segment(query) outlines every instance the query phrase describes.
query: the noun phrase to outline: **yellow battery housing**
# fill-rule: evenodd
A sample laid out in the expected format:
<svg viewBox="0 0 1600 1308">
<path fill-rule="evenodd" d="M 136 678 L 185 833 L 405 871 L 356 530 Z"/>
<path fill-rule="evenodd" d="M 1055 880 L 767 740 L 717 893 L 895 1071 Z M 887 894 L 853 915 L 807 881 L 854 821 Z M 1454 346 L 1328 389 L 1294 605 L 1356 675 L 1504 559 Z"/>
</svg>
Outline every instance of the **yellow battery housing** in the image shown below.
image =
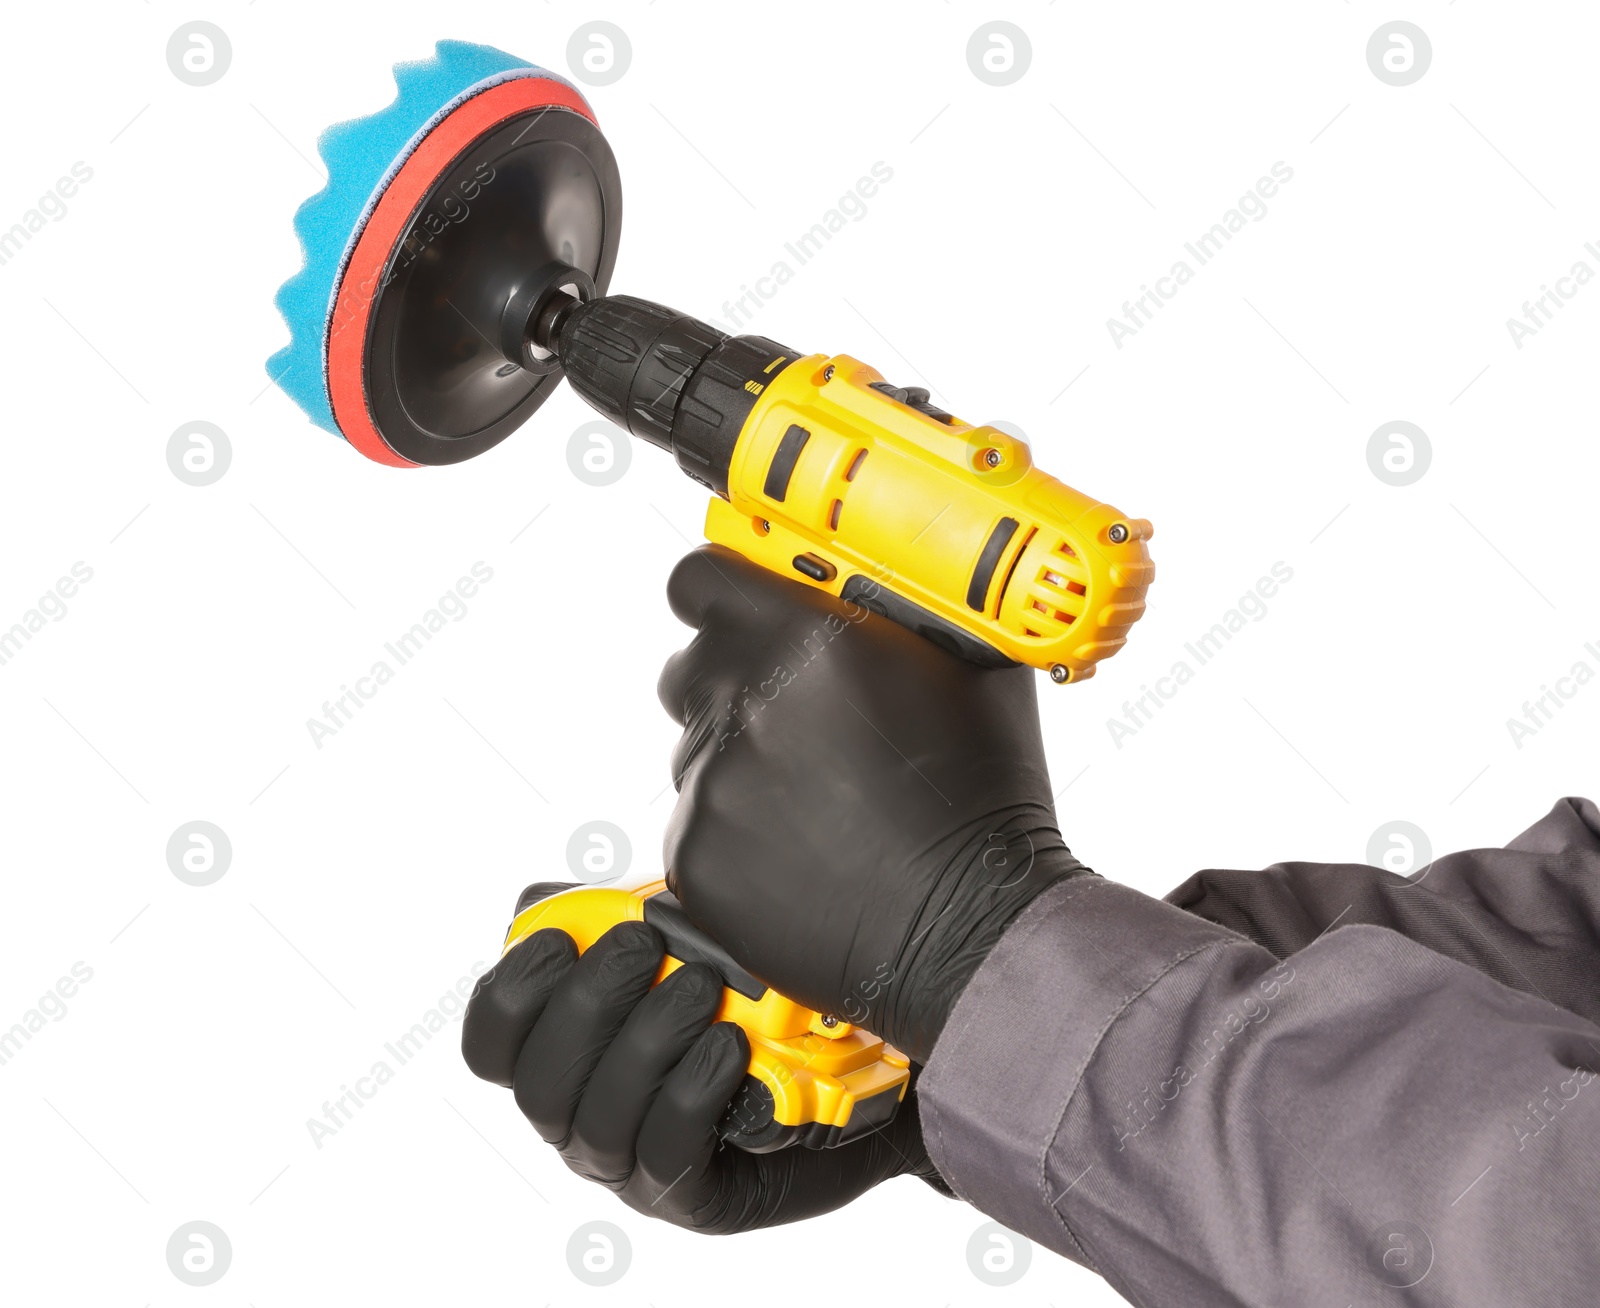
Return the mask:
<svg viewBox="0 0 1600 1308">
<path fill-rule="evenodd" d="M 1153 527 L 1085 495 L 1034 467 L 1028 445 L 996 428 L 933 415 L 898 397 L 876 370 L 846 355 L 774 360 L 770 380 L 747 383 L 760 392 L 730 457 L 727 497 L 710 501 L 705 536 L 775 571 L 876 609 L 980 663 L 1023 663 L 1049 672 L 1056 682 L 1081 681 L 1125 643 L 1128 631 L 1142 614 L 1155 569 L 1146 547 Z"/>
<path fill-rule="evenodd" d="M 537 931 L 551 927 L 567 932 L 582 953 L 619 921 L 648 920 L 660 928 L 669 948 L 655 983 L 688 961 L 708 961 L 724 974 L 726 984 L 716 1020 L 734 1022 L 744 1029 L 751 1049 L 747 1082 L 721 1126 L 722 1137 L 751 1152 L 767 1152 L 795 1144 L 818 1149 L 844 1144 L 888 1123 L 909 1083 L 909 1058 L 867 1031 L 799 1005 L 745 974 L 707 937 L 690 926 L 662 881 L 635 888 L 578 887 L 548 896 L 522 910 L 510 925 L 502 955 Z M 646 913 L 652 899 L 671 912 Z"/>
</svg>

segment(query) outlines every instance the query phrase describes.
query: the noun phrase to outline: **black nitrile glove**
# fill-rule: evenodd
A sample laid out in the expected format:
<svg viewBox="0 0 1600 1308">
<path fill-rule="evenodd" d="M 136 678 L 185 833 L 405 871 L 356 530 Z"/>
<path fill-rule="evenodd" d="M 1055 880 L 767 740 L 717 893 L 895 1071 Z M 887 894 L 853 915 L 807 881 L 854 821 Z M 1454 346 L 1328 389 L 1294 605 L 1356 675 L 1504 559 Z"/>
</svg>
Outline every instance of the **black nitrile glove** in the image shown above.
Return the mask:
<svg viewBox="0 0 1600 1308">
<path fill-rule="evenodd" d="M 837 1149 L 818 1151 L 796 1147 L 768 1154 L 750 1154 L 721 1143 L 715 1129 L 742 1083 L 750 1055 L 744 1032 L 734 1024 L 713 1021 L 723 991 L 720 977 L 705 963 L 685 964 L 652 989 L 665 950 L 659 934 L 643 921 L 615 925 L 580 957 L 570 937 L 558 929 L 539 930 L 517 945 L 479 981 L 464 1016 L 462 1045 L 467 1064 L 478 1076 L 513 1089 L 517 1103 L 539 1133 L 578 1174 L 607 1186 L 638 1212 L 706 1233 L 732 1233 L 806 1218 L 839 1207 L 886 1179 L 912 1172 L 943 1188 L 922 1144 L 913 1087 L 889 1127 Z"/>
<path fill-rule="evenodd" d="M 666 880 L 692 920 L 755 976 L 800 1003 L 865 1027 L 924 1063 L 963 988 L 1010 921 L 1039 893 L 1064 877 L 1089 874 L 1067 849 L 1058 830 L 1042 746 L 1032 669 L 980 670 L 892 622 L 816 589 L 776 576 L 726 549 L 711 545 L 686 556 L 673 573 L 667 593 L 674 613 L 699 634 L 669 661 L 658 686 L 662 703 L 685 731 L 673 756 L 673 776 L 681 792 L 666 838 Z"/>
</svg>

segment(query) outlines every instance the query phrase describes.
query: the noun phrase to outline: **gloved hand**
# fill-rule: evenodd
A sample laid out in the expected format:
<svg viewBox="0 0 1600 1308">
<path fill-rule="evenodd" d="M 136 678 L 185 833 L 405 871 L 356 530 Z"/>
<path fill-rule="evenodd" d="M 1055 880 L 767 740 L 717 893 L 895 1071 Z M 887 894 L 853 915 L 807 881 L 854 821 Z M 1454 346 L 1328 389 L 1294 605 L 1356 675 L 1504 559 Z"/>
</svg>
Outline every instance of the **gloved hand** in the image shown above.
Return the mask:
<svg viewBox="0 0 1600 1308">
<path fill-rule="evenodd" d="M 665 950 L 660 935 L 643 921 L 615 925 L 580 957 L 570 937 L 558 929 L 541 930 L 524 939 L 478 982 L 463 1019 L 463 1055 L 478 1076 L 513 1089 L 521 1111 L 575 1172 L 610 1188 L 638 1212 L 706 1233 L 729 1233 L 798 1220 L 834 1209 L 890 1177 L 913 1172 L 944 1189 L 923 1148 L 913 1088 L 888 1128 L 833 1150 L 794 1148 L 757 1156 L 721 1144 L 715 1130 L 744 1078 L 749 1056 L 745 1034 L 737 1025 L 712 1020 L 721 1000 L 722 981 L 706 963 L 685 964 L 652 989 Z"/>
<path fill-rule="evenodd" d="M 770 573 L 725 548 L 710 546 L 684 557 L 669 580 L 668 598 L 675 615 L 699 632 L 667 665 L 658 685 L 663 706 L 684 729 L 671 764 L 680 795 L 665 841 L 666 881 L 691 918 L 751 973 L 799 1003 L 859 1024 L 925 1063 L 955 1001 L 1008 923 L 1038 894 L 1064 877 L 1090 874 L 1067 850 L 1057 826 L 1038 722 L 1034 672 L 1027 667 L 983 670 L 857 605 Z"/>
</svg>

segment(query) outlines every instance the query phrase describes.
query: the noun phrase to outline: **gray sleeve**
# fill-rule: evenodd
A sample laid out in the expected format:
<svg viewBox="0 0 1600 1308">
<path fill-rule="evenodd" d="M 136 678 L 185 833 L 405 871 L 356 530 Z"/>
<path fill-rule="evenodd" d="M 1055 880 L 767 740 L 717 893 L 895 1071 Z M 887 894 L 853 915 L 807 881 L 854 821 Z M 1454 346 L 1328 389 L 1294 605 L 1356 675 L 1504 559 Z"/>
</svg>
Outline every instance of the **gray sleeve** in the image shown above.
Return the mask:
<svg viewBox="0 0 1600 1308">
<path fill-rule="evenodd" d="M 1283 959 L 1218 925 L 1093 876 L 1070 881 L 1039 896 L 1006 932 L 959 1000 L 918 1085 L 925 1139 L 934 1162 L 956 1192 L 1003 1224 L 1095 1270 L 1142 1308 L 1228 1306 L 1593 1304 L 1600 1269 L 1600 1028 L 1383 927 L 1339 927 Z"/>
<path fill-rule="evenodd" d="M 1474 849 L 1441 856 L 1403 876 L 1365 865 L 1284 862 L 1260 871 L 1210 870 L 1198 873 L 1165 898 L 1172 904 L 1229 928 L 1284 958 L 1310 944 L 1333 925 L 1382 925 L 1500 981 L 1600 1023 L 1600 811 L 1590 799 L 1566 798 L 1503 849 Z"/>
</svg>

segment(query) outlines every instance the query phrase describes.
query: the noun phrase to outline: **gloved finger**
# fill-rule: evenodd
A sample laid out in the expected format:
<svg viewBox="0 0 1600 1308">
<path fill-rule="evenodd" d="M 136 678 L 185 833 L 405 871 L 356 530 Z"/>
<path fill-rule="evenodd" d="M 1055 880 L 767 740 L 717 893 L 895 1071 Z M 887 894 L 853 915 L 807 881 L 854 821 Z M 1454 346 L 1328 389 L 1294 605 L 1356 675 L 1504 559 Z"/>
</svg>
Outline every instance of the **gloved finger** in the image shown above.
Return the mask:
<svg viewBox="0 0 1600 1308">
<path fill-rule="evenodd" d="M 679 619 L 698 630 L 689 645 L 668 657 L 657 685 L 658 698 L 671 719 L 681 727 L 703 718 L 716 692 L 719 643 L 707 628 L 713 610 L 730 599 L 752 613 L 758 612 L 758 601 L 748 597 L 753 593 L 764 595 L 770 575 L 730 549 L 718 546 L 702 546 L 681 559 L 668 580 L 668 604 Z M 675 766 L 674 780 L 681 774 Z"/>
<path fill-rule="evenodd" d="M 716 1221 L 703 1210 L 717 1191 L 720 1142 L 716 1127 L 742 1082 L 749 1060 L 749 1042 L 743 1030 L 731 1022 L 717 1022 L 703 1033 L 665 1079 L 640 1128 L 636 1145 L 636 1165 L 623 1196 L 636 1209 L 705 1230 Z"/>
<path fill-rule="evenodd" d="M 478 980 L 467 1006 L 462 1025 L 462 1054 L 470 1069 L 479 1077 L 505 1087 L 512 1086 L 514 1068 L 525 1041 L 558 984 L 576 962 L 579 953 L 572 939 L 563 931 L 546 928 L 524 939 Z"/>
<path fill-rule="evenodd" d="M 667 594 L 670 609 L 684 624 L 702 629 L 723 619 L 733 625 L 750 625 L 772 629 L 784 615 L 800 610 L 815 613 L 829 612 L 859 617 L 860 607 L 793 577 L 772 571 L 721 545 L 705 545 L 682 558 L 669 578 Z"/>
<path fill-rule="evenodd" d="M 731 549 L 716 545 L 706 545 L 697 548 L 683 557 L 675 567 L 668 581 L 667 596 L 670 609 L 679 620 L 690 627 L 700 628 L 714 607 L 730 600 L 747 606 L 753 611 L 759 608 L 759 601 L 751 592 L 765 592 L 761 584 L 766 572 Z"/>
<path fill-rule="evenodd" d="M 685 726 L 701 717 L 715 695 L 706 634 L 698 632 L 689 645 L 668 656 L 657 684 L 658 700 L 669 716 L 678 726 Z"/>
<path fill-rule="evenodd" d="M 721 907 L 715 877 L 726 856 L 726 847 L 718 838 L 728 813 L 725 798 L 727 768 L 709 766 L 686 773 L 681 791 L 666 822 L 662 840 L 663 876 L 668 890 L 686 907 L 692 900 L 699 904 L 695 892 L 706 880 L 712 884 L 712 896 Z M 720 939 L 725 946 L 736 934 L 726 929 L 735 923 L 727 921 L 720 923 L 725 929 Z M 736 906 L 728 916 L 733 919 L 739 912 Z"/>
<path fill-rule="evenodd" d="M 714 697 L 715 686 L 706 686 L 690 703 L 683 730 L 669 756 L 670 779 L 675 790 L 681 793 L 697 760 L 705 754 L 719 752 L 740 728 L 740 718 L 726 699 L 719 705 Z"/>
<path fill-rule="evenodd" d="M 559 1147 L 565 1144 L 579 1100 L 596 1065 L 630 1013 L 651 987 L 665 950 L 658 932 L 643 922 L 629 921 L 613 926 L 580 957 L 554 991 L 522 1047 L 513 1072 L 513 1090 L 519 1107 L 544 1140 Z"/>
<path fill-rule="evenodd" d="M 663 1082 L 713 1020 L 722 999 L 723 986 L 720 976 L 706 963 L 690 963 L 676 970 L 641 999 L 601 1058 L 580 1100 L 565 1156 L 568 1163 L 584 1177 L 615 1188 L 627 1180 L 634 1166 L 634 1149 L 639 1129 Z"/>
<path fill-rule="evenodd" d="M 779 575 L 722 546 L 704 546 L 681 559 L 668 582 L 668 602 L 679 619 L 700 630 L 689 646 L 670 657 L 658 682 L 658 697 L 675 722 L 686 726 L 706 699 L 715 699 L 756 680 L 778 676 L 776 665 L 794 656 L 804 661 L 803 645 L 818 649 L 838 632 L 871 616 L 865 608 L 790 577 Z"/>
</svg>

